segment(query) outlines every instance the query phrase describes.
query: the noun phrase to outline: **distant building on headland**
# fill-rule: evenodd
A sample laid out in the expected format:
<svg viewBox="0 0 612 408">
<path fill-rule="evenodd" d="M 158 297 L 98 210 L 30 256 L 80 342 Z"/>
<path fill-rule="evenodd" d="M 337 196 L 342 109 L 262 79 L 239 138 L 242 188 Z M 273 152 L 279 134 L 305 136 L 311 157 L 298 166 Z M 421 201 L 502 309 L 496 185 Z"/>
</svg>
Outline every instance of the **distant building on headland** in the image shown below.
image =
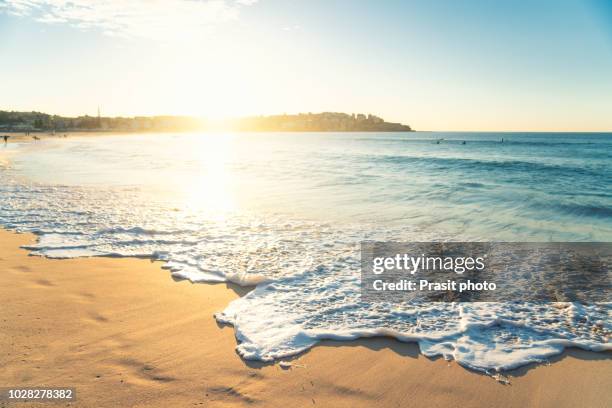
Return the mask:
<svg viewBox="0 0 612 408">
<path fill-rule="evenodd" d="M 100 116 L 99 111 L 97 116 L 64 117 L 37 112 L 0 111 L 0 130 L 9 131 L 141 131 L 186 131 L 209 130 L 262 131 L 308 132 L 333 131 L 337 132 L 350 131 L 387 131 L 404 132 L 413 130 L 408 125 L 386 122 L 381 118 L 370 114 L 351 114 L 331 112 L 315 113 L 302 113 L 294 115 L 284 115 L 261 116 L 231 119 L 220 122 L 210 122 L 199 118 L 183 116 L 159 116 L 145 117 L 141 116 L 128 118 L 120 117 L 106 117 Z"/>
</svg>

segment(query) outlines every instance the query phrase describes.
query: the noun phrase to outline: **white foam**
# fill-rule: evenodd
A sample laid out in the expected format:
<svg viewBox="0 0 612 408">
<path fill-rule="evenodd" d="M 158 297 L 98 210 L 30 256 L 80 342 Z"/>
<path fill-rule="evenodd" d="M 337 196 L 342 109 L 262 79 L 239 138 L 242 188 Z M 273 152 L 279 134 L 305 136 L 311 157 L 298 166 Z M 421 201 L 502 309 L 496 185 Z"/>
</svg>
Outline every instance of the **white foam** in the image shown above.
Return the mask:
<svg viewBox="0 0 612 408">
<path fill-rule="evenodd" d="M 234 325 L 239 343 L 236 350 L 245 359 L 269 361 L 288 357 L 305 351 L 324 339 L 351 340 L 363 337 L 392 337 L 404 342 L 417 342 L 423 354 L 429 357 L 441 356 L 475 370 L 509 370 L 525 364 L 540 362 L 560 353 L 567 347 L 577 347 L 593 351 L 612 350 L 608 335 L 595 333 L 588 318 L 609 316 L 610 304 L 583 306 L 567 303 L 550 304 L 546 305 L 487 303 L 461 305 L 445 303 L 414 303 L 399 313 L 393 309 L 407 306 L 375 306 L 363 304 L 347 290 L 344 294 L 342 303 L 331 302 L 327 299 L 335 294 L 316 290 L 303 292 L 277 282 L 260 286 L 246 296 L 232 302 L 223 312 L 216 315 L 218 321 Z"/>
</svg>

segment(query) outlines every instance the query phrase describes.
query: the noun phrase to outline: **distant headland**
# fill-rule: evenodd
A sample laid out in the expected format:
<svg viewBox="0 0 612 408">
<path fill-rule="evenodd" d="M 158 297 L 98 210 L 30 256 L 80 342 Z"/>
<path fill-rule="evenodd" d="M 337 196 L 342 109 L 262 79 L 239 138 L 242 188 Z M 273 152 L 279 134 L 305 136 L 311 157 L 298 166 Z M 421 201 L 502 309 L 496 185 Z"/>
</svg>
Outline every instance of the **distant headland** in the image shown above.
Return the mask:
<svg viewBox="0 0 612 408">
<path fill-rule="evenodd" d="M 405 132 L 412 131 L 410 126 L 399 123 L 386 122 L 382 118 L 369 114 L 352 114 L 332 112 L 314 113 L 304 113 L 289 115 L 256 116 L 215 121 L 186 116 L 156 116 L 116 117 L 90 116 L 67 117 L 37 112 L 0 111 L 0 131 L 14 132 L 61 131 L 186 131 L 209 130 L 258 131 L 283 132 L 324 132 L 328 131 L 341 132 L 350 131 Z"/>
</svg>

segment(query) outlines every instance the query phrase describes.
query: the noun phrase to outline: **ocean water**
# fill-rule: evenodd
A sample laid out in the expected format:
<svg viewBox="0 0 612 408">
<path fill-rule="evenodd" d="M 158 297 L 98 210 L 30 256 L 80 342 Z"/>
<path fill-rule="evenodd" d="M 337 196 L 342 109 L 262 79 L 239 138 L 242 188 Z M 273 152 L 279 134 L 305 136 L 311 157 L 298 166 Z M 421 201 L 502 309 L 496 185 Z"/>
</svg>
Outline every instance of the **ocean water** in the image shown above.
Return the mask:
<svg viewBox="0 0 612 408">
<path fill-rule="evenodd" d="M 47 139 L 37 143 L 0 145 L 0 226 L 38 234 L 38 242 L 30 248 L 34 254 L 55 258 L 92 256 L 143 257 L 159 259 L 173 276 L 197 282 L 229 282 L 257 287 L 219 312 L 216 318 L 235 327 L 238 353 L 246 359 L 269 361 L 301 353 L 323 339 L 348 339 L 383 335 L 418 343 L 423 355 L 447 357 L 476 370 L 504 370 L 547 359 L 571 345 L 594 351 L 612 350 L 609 337 L 612 330 L 612 304 L 447 303 L 371 304 L 360 301 L 359 243 L 364 240 L 435 241 L 612 241 L 612 134 L 474 133 L 414 133 L 184 134 L 149 134 Z"/>
</svg>

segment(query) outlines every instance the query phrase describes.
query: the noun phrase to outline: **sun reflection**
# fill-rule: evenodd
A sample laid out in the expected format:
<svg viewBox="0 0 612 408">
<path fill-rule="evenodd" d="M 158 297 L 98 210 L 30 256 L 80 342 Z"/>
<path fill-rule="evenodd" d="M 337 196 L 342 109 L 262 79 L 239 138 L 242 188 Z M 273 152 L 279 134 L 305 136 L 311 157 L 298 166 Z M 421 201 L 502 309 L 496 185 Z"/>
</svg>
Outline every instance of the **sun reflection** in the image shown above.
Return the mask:
<svg viewBox="0 0 612 408">
<path fill-rule="evenodd" d="M 209 212 L 214 216 L 223 217 L 237 208 L 235 193 L 236 179 L 230 167 L 233 154 L 233 142 L 234 136 L 230 134 L 207 134 L 205 135 L 195 135 L 191 140 L 191 159 L 195 162 L 191 168 L 192 172 L 181 181 L 185 205 L 196 210 Z"/>
</svg>

